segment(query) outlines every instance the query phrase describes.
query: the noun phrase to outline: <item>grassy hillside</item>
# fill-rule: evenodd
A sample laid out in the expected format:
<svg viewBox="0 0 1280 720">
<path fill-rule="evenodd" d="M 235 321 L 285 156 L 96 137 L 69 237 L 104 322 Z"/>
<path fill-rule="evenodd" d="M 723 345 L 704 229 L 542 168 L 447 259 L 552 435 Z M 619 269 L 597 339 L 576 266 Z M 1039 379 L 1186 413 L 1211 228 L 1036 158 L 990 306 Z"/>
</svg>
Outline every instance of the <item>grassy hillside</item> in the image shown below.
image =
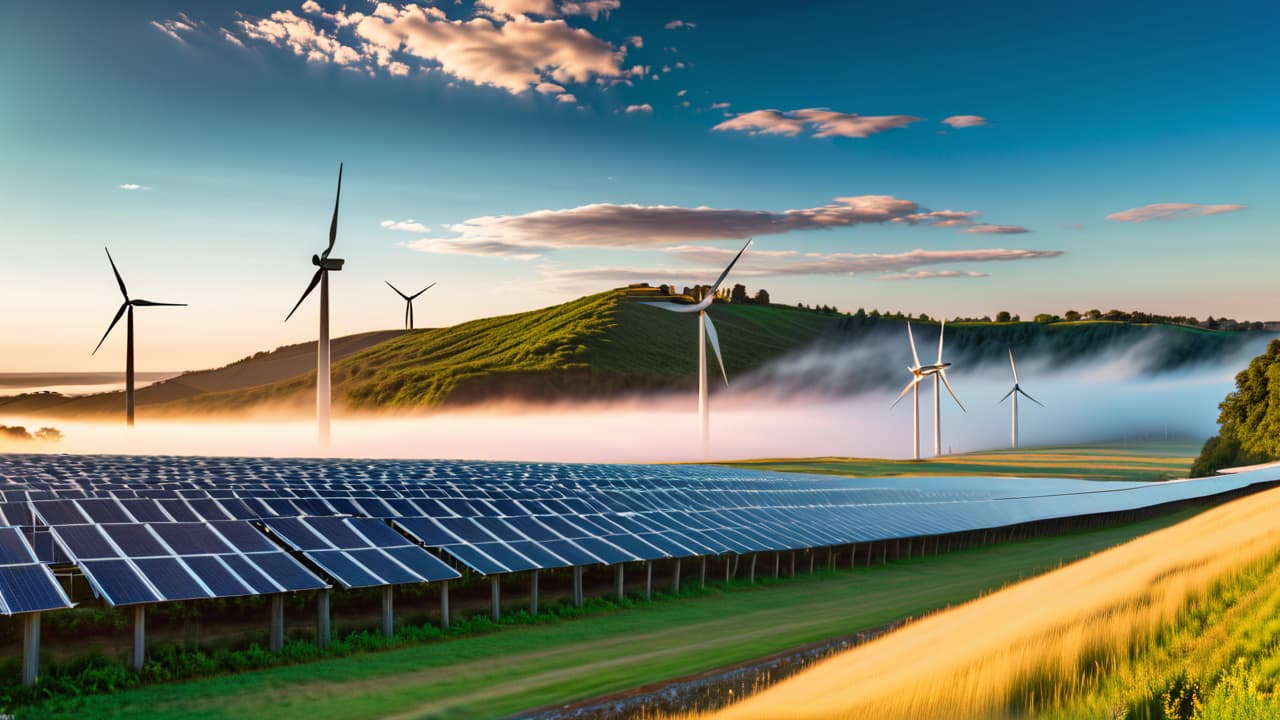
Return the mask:
<svg viewBox="0 0 1280 720">
<path fill-rule="evenodd" d="M 371 333 L 334 340 L 334 403 L 354 410 L 412 409 L 500 400 L 545 402 L 609 398 L 654 391 L 690 390 L 695 387 L 697 321 L 694 316 L 670 313 L 639 304 L 619 289 L 528 312 L 467 322 L 448 328 Z M 727 371 L 739 389 L 767 385 L 776 391 L 844 393 L 899 384 L 902 363 L 910 360 L 901 320 L 824 313 L 794 307 L 716 304 L 711 310 L 720 337 Z M 1003 364 L 1008 345 L 1060 367 L 1142 347 L 1135 360 L 1151 373 L 1222 358 L 1245 342 L 1250 335 L 1164 325 L 1088 322 L 1084 323 L 958 323 L 948 330 L 948 358 L 963 368 L 994 361 Z M 311 407 L 313 343 L 255 356 L 217 371 L 190 373 L 139 391 L 138 403 L 152 412 L 233 411 L 266 406 L 304 410 Z M 74 399 L 28 396 L 0 406 L 13 414 L 41 411 L 51 414 L 114 412 L 123 404 L 118 393 Z M 917 341 L 925 358 L 936 344 L 936 323 L 917 323 Z M 826 362 L 770 363 L 777 358 L 814 351 Z M 861 353 L 855 363 L 848 360 L 867 348 L 886 348 L 885 352 Z"/>
</svg>

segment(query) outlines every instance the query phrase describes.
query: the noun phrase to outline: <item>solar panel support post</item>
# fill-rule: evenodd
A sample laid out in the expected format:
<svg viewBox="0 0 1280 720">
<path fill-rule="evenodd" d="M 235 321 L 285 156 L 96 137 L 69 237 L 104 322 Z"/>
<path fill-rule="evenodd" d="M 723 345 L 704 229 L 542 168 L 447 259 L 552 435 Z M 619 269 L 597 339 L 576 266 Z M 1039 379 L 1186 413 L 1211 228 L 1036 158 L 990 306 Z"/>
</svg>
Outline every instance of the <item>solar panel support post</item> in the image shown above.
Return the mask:
<svg viewBox="0 0 1280 720">
<path fill-rule="evenodd" d="M 573 590 L 572 594 L 573 606 L 580 609 L 583 605 L 583 572 L 584 570 L 582 566 L 573 566 Z"/>
<path fill-rule="evenodd" d="M 539 571 L 535 569 L 531 571 L 530 588 L 530 614 L 536 616 L 539 611 Z"/>
<path fill-rule="evenodd" d="M 490 612 L 491 620 L 495 622 L 499 621 L 501 617 L 501 600 L 500 596 L 501 590 L 499 577 L 495 575 L 490 577 L 491 597 L 491 607 Z"/>
<path fill-rule="evenodd" d="M 619 601 L 623 600 L 625 596 L 624 564 L 620 563 L 615 566 L 614 576 L 615 588 L 615 595 Z"/>
<path fill-rule="evenodd" d="M 40 612 L 23 614 L 23 633 L 24 639 L 22 669 L 22 682 L 24 686 L 35 686 L 38 675 L 40 640 Z"/>
<path fill-rule="evenodd" d="M 775 552 L 774 575 L 774 579 L 780 577 L 780 552 Z"/>
<path fill-rule="evenodd" d="M 318 591 L 316 599 L 317 617 L 316 625 L 317 643 L 318 647 L 325 647 L 329 644 L 331 637 L 330 591 L 326 588 Z"/>
<path fill-rule="evenodd" d="M 706 583 L 707 557 L 703 556 L 701 559 L 699 581 L 700 589 L 705 589 Z"/>
<path fill-rule="evenodd" d="M 726 585 L 730 582 L 730 580 L 732 565 L 731 559 L 727 556 L 725 558 L 725 579 L 724 581 Z"/>
<path fill-rule="evenodd" d="M 856 561 L 857 543 L 850 545 L 850 569 L 856 568 Z"/>
<path fill-rule="evenodd" d="M 444 580 L 441 585 L 441 596 L 440 600 L 441 610 L 441 614 L 440 625 L 442 630 L 448 630 L 450 625 L 449 590 L 450 584 L 448 580 Z"/>
<path fill-rule="evenodd" d="M 677 594 L 680 592 L 681 580 L 681 564 L 682 566 L 681 558 L 675 558 L 674 562 L 673 585 L 673 593 Z"/>
<path fill-rule="evenodd" d="M 388 585 L 383 587 L 382 592 L 382 632 L 385 637 L 390 638 L 394 636 L 394 618 L 393 595 L 393 586 Z"/>
<path fill-rule="evenodd" d="M 145 663 L 145 643 L 146 609 L 145 605 L 140 604 L 133 607 L 133 642 L 130 660 L 130 666 L 134 671 L 141 672 Z"/>
<path fill-rule="evenodd" d="M 653 580 L 653 565 L 652 561 L 646 561 L 646 585 L 645 594 L 646 600 L 652 600 Z"/>
<path fill-rule="evenodd" d="M 269 629 L 269 650 L 277 653 L 283 649 L 284 641 L 284 611 L 283 594 L 273 594 L 271 598 Z"/>
<path fill-rule="evenodd" d="M 757 554 L 753 553 L 750 558 L 748 569 L 748 582 L 754 585 Z"/>
<path fill-rule="evenodd" d="M 816 552 L 812 549 L 807 550 L 809 557 L 809 574 L 811 577 L 814 573 L 814 563 Z"/>
<path fill-rule="evenodd" d="M 794 550 L 790 554 L 790 577 L 794 578 L 796 575 L 796 554 Z"/>
</svg>

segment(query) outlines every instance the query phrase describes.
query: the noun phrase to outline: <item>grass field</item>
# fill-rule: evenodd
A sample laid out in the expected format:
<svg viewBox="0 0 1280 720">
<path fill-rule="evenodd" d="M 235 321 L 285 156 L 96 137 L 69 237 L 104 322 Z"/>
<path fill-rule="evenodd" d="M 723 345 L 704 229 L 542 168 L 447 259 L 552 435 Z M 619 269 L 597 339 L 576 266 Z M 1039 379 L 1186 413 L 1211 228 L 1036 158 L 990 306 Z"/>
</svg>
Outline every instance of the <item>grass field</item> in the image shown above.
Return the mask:
<svg viewBox="0 0 1280 720">
<path fill-rule="evenodd" d="M 19 717 L 172 718 L 496 718 L 536 706 L 568 702 L 745 661 L 817 641 L 843 636 L 967 600 L 1189 517 L 1187 510 L 1162 518 L 1115 528 L 976 549 L 880 567 L 820 573 L 816 576 L 710 590 L 706 595 L 664 600 L 636 610 L 617 611 L 546 625 L 512 625 L 490 634 L 210 679 L 145 687 L 104 696 L 54 701 L 19 712 Z"/>
<path fill-rule="evenodd" d="M 903 476 L 1006 476 L 1065 477 L 1095 480 L 1150 481 L 1184 477 L 1200 451 L 1200 443 L 1189 441 L 1159 441 L 1155 442 L 1080 445 L 1027 449 L 988 451 L 948 456 L 917 461 L 849 458 L 819 458 L 800 460 L 765 459 L 726 463 L 730 466 L 755 469 L 814 473 L 858 477 Z"/>
<path fill-rule="evenodd" d="M 726 720 L 761 720 L 785 716 L 796 719 L 1029 717 L 1169 719 L 1280 718 L 1280 700 L 1272 694 L 1280 669 L 1280 490 L 1271 490 L 1217 507 L 1179 524 L 930 618 L 827 660 L 755 696 L 710 717 Z"/>
</svg>

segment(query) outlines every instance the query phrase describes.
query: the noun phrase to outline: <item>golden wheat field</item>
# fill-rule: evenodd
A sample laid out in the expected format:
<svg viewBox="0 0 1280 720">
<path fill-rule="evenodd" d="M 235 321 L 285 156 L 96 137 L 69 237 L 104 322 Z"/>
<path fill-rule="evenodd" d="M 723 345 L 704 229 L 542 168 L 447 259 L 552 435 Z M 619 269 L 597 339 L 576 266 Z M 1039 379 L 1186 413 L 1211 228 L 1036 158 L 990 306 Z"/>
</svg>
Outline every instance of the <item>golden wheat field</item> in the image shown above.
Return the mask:
<svg viewBox="0 0 1280 720">
<path fill-rule="evenodd" d="M 1244 594 L 1223 584 L 1242 573 L 1271 578 L 1280 545 L 1280 490 L 1272 490 L 1213 508 L 1182 523 L 917 622 L 880 639 L 841 654 L 718 713 L 697 716 L 723 720 L 897 718 L 979 718 L 1061 714 L 1080 716 L 1081 701 L 1093 708 L 1082 717 L 1126 717 L 1124 709 L 1103 708 L 1089 695 L 1120 676 L 1151 648 L 1172 644 L 1174 622 L 1205 609 L 1194 604 L 1212 593 Z M 1212 651 L 1215 624 L 1191 629 L 1192 640 L 1160 663 L 1176 655 Z M 1276 595 L 1276 587 L 1263 584 L 1252 589 L 1261 600 Z M 1275 644 L 1269 641 L 1268 653 L 1275 654 Z"/>
</svg>

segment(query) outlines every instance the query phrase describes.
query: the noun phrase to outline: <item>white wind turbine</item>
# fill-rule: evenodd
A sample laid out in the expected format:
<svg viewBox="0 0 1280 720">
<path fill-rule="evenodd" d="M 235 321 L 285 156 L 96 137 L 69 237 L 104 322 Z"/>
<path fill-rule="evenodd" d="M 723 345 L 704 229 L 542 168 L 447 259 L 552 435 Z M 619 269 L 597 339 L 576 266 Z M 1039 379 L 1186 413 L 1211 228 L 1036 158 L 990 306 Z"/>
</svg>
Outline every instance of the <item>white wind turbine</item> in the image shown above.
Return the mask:
<svg viewBox="0 0 1280 720">
<path fill-rule="evenodd" d="M 726 383 L 728 383 L 715 328 L 707 310 L 713 302 L 717 291 L 733 267 L 751 243 L 750 238 L 721 274 L 715 283 L 705 294 L 701 301 L 695 304 L 684 304 L 669 302 L 649 302 L 641 303 L 674 312 L 685 313 L 699 313 L 699 338 L 698 342 L 699 352 L 698 368 L 699 388 L 699 412 L 702 442 L 704 451 L 709 448 L 709 415 L 706 346 L 709 339 Z"/>
<path fill-rule="evenodd" d="M 1020 394 L 1035 403 L 1044 407 L 1043 403 L 1036 400 L 1020 388 L 1014 357 L 1011 348 L 1009 348 L 1009 357 L 1014 379 L 1014 384 L 1012 388 L 1005 396 L 1001 398 L 1000 403 L 1012 396 L 1012 440 L 1011 447 L 1015 449 L 1018 447 L 1018 395 Z"/>
<path fill-rule="evenodd" d="M 940 327 L 938 356 L 936 363 L 929 365 L 922 365 L 919 359 L 909 321 L 906 323 L 914 364 L 908 368 L 913 376 L 894 402 L 893 407 L 909 392 L 913 392 L 913 459 L 920 459 L 919 442 L 920 431 L 919 414 L 919 385 L 927 376 L 934 376 L 934 456 L 941 456 L 940 403 L 940 381 L 946 388 L 962 411 L 966 411 L 948 382 L 945 371 L 952 364 L 943 362 L 942 357 L 945 323 L 945 318 Z"/>
<path fill-rule="evenodd" d="M 316 400 L 319 444 L 326 449 L 330 442 L 330 393 L 331 389 L 329 321 L 329 273 L 342 270 L 345 260 L 330 256 L 336 240 L 342 177 L 342 163 L 340 167 L 334 210 L 329 231 L 327 247 L 320 255 L 313 255 L 311 262 L 317 269 L 305 291 L 286 318 L 286 322 L 297 310 L 309 294 L 319 285 L 321 291 L 319 333 L 317 345 L 317 367 Z"/>
</svg>

